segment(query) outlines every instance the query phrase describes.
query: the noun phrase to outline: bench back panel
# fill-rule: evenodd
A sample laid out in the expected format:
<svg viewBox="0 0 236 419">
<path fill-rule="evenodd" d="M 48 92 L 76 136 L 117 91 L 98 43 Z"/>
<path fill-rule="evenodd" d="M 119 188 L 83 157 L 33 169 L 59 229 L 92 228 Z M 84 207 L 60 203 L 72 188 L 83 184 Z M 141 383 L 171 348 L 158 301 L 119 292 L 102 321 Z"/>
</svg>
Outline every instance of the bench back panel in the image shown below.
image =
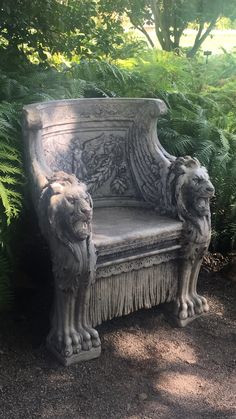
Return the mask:
<svg viewBox="0 0 236 419">
<path fill-rule="evenodd" d="M 100 99 L 82 99 L 59 101 L 55 101 L 33 105 L 28 107 L 36 121 L 30 121 L 30 111 L 27 117 L 29 127 L 35 130 L 40 133 L 40 146 L 46 165 L 53 171 L 63 171 L 74 174 L 87 184 L 95 203 L 111 200 L 123 205 L 125 201 L 145 203 L 132 171 L 131 153 L 134 157 L 134 138 L 137 134 L 138 129 L 146 133 L 149 129 L 150 123 L 146 117 L 153 108 L 155 114 L 163 104 L 160 100 L 146 99 L 124 99 L 98 98 Z M 138 135 L 141 141 L 146 141 L 142 135 Z"/>
</svg>

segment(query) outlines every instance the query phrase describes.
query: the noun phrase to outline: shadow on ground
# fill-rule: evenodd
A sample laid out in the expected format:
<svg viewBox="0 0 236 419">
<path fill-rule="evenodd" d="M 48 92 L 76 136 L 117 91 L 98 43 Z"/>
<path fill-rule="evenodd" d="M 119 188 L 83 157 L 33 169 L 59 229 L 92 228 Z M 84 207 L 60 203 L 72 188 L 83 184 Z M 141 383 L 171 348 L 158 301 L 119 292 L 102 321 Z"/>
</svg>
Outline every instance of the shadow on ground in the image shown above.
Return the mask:
<svg viewBox="0 0 236 419">
<path fill-rule="evenodd" d="M 140 311 L 124 318 L 116 319 L 99 327 L 103 349 L 101 357 L 96 360 L 65 368 L 57 363 L 44 347 L 44 341 L 48 325 L 48 306 L 43 295 L 34 290 L 27 296 L 23 310 L 22 304 L 17 314 L 5 315 L 0 322 L 0 418 L 56 418 L 125 418 L 129 419 L 142 418 L 236 418 L 236 340 L 235 291 L 236 285 L 217 275 L 203 275 L 200 282 L 203 294 L 208 296 L 211 308 L 210 314 L 198 319 L 183 329 L 174 329 L 168 324 L 160 308 Z"/>
</svg>

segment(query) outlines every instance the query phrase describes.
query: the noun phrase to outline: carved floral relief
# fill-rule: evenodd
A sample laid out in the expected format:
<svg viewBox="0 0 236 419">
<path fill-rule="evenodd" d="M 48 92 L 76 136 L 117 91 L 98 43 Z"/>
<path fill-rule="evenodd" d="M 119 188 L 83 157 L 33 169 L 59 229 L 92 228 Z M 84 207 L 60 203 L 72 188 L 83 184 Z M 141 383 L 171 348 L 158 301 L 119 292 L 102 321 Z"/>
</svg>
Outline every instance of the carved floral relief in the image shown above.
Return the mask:
<svg viewBox="0 0 236 419">
<path fill-rule="evenodd" d="M 85 141 L 82 143 L 78 137 L 74 138 L 71 143 L 72 153 L 72 171 L 76 176 L 76 177 L 85 181 L 90 192 L 93 193 L 97 191 L 104 183 L 110 180 L 109 187 L 111 193 L 115 195 L 122 195 L 129 189 L 129 180 L 127 170 L 127 162 L 126 158 L 124 137 L 117 135 L 103 132 L 96 137 Z"/>
</svg>

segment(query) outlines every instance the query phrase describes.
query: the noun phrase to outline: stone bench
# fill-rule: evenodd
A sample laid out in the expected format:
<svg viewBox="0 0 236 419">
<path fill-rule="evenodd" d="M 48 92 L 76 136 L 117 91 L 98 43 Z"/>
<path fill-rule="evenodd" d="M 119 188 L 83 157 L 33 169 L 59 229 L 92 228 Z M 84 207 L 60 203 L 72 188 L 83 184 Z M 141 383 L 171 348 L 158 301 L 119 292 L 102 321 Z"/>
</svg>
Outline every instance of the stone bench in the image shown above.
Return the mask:
<svg viewBox="0 0 236 419">
<path fill-rule="evenodd" d="M 50 333 L 47 339 L 47 346 L 64 365 L 98 357 L 101 350 L 101 343 L 95 326 L 106 320 L 166 302 L 172 319 L 179 326 L 184 326 L 190 321 L 208 310 L 207 300 L 197 294 L 196 286 L 201 263 L 210 241 L 210 218 L 209 201 L 214 191 L 206 170 L 197 160 L 188 156 L 176 158 L 168 154 L 159 143 L 156 130 L 158 119 L 168 111 L 162 100 L 148 99 L 99 98 L 58 101 L 29 105 L 24 108 L 24 133 L 27 162 L 32 194 L 41 230 L 50 247 L 55 283 L 55 293 Z"/>
</svg>

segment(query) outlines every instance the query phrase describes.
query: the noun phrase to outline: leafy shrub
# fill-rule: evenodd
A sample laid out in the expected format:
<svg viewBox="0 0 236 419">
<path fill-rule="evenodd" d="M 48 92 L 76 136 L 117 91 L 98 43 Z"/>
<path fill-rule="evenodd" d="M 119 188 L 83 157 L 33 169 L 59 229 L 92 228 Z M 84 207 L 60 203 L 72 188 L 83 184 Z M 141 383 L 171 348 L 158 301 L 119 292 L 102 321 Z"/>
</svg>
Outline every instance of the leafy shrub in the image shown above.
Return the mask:
<svg viewBox="0 0 236 419">
<path fill-rule="evenodd" d="M 158 131 L 160 140 L 165 148 L 174 155 L 190 154 L 196 157 L 207 167 L 216 189 L 216 197 L 212 207 L 212 216 L 213 236 L 212 245 L 215 250 L 227 251 L 235 248 L 236 228 L 236 194 L 235 190 L 236 174 L 236 90 L 236 54 L 225 53 L 220 56 L 211 57 L 207 65 L 202 58 L 191 60 L 165 52 L 154 51 L 143 54 L 139 59 L 132 59 L 127 62 L 127 68 L 135 70 L 143 82 L 135 87 L 129 96 L 154 97 L 162 98 L 167 104 L 169 112 L 167 117 L 158 122 Z"/>
<path fill-rule="evenodd" d="M 20 131 L 19 114 L 19 109 L 17 105 L 6 102 L 1 102 L 0 105 L 0 307 L 5 308 L 10 299 L 11 295 L 9 281 L 9 274 L 11 270 L 10 257 L 10 238 L 8 232 L 8 227 L 12 220 L 17 217 L 21 209 L 22 203 L 22 196 L 19 188 L 23 178 L 21 152 L 19 148 L 19 135 Z"/>
<path fill-rule="evenodd" d="M 167 94 L 167 101 L 169 108 L 169 114 L 159 122 L 158 127 L 159 138 L 165 148 L 171 153 L 177 156 L 185 154 L 189 154 L 199 159 L 199 161 L 207 167 L 212 180 L 216 189 L 216 197 L 212 207 L 212 218 L 213 236 L 212 245 L 215 250 L 225 251 L 230 250 L 235 246 L 236 228 L 235 210 L 236 206 L 236 193 L 235 189 L 236 175 L 236 165 L 235 161 L 236 149 L 236 135 L 219 127 L 214 122 L 221 114 L 222 110 L 214 100 L 195 95 L 171 94 Z"/>
</svg>

